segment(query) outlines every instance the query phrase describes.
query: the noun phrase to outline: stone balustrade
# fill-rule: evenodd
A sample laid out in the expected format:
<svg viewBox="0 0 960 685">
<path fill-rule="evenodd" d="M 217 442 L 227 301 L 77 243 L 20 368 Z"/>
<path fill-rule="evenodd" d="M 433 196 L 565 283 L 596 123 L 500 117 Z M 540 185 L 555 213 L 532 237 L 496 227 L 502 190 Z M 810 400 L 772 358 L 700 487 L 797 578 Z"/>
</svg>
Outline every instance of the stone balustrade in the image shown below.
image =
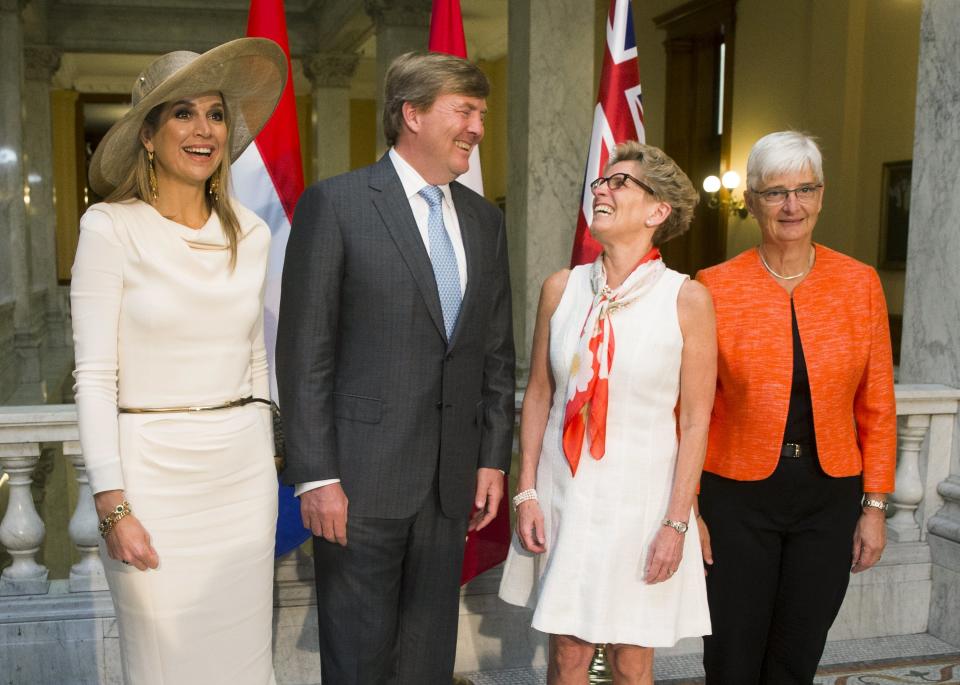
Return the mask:
<svg viewBox="0 0 960 685">
<path fill-rule="evenodd" d="M 896 393 L 898 422 L 898 459 L 896 475 L 896 491 L 891 497 L 894 512 L 888 520 L 888 534 L 892 542 L 925 541 L 930 520 L 945 503 L 937 487 L 950 476 L 950 463 L 954 424 L 960 399 L 960 391 L 945 386 L 929 385 L 898 385 Z"/>
<path fill-rule="evenodd" d="M 47 594 L 49 590 L 48 570 L 35 560 L 45 537 L 45 526 L 36 509 L 31 493 L 32 472 L 39 462 L 42 444 L 61 443 L 63 458 L 71 460 L 78 486 L 78 501 L 68 527 L 69 537 L 79 552 L 80 560 L 70 568 L 69 592 L 84 592 L 108 590 L 98 550 L 98 520 L 80 448 L 75 404 L 14 407 L 0 407 L 0 473 L 7 473 L 10 494 L 7 509 L 0 521 L 0 541 L 14 560 L 0 575 L 0 596 Z M 277 582 L 300 581 L 313 577 L 313 562 L 299 550 L 277 561 Z M 517 393 L 517 422 L 522 392 Z"/>
<path fill-rule="evenodd" d="M 98 519 L 80 447 L 75 404 L 14 407 L 0 407 L 0 473 L 6 473 L 10 491 L 6 511 L 0 520 L 0 541 L 14 561 L 0 573 L 0 596 L 25 595 L 46 595 L 51 591 L 48 570 L 36 560 L 45 536 L 45 526 L 36 509 L 31 492 L 32 474 L 40 459 L 41 445 L 56 443 L 62 444 L 62 454 L 73 466 L 78 488 L 77 504 L 68 524 L 68 534 L 81 559 L 70 568 L 67 589 L 72 593 L 108 590 L 99 551 Z M 312 577 L 313 564 L 298 550 L 277 561 L 277 581 L 301 581 Z"/>
<path fill-rule="evenodd" d="M 8 504 L 0 522 L 0 542 L 13 560 L 0 577 L 0 661 L 22 657 L 31 648 L 14 638 L 4 642 L 3 633 L 19 635 L 23 626 L 61 626 L 47 629 L 51 642 L 63 642 L 67 624 L 85 625 L 86 636 L 68 644 L 100 644 L 93 679 L 104 683 L 116 666 L 115 623 L 98 550 L 97 519 L 79 445 L 75 405 L 0 407 L 0 480 L 9 490 Z M 960 398 L 960 390 L 940 385 L 898 385 L 896 389 L 898 424 L 897 486 L 888 523 L 889 546 L 879 567 L 852 583 L 847 602 L 858 602 L 855 621 L 845 621 L 843 611 L 832 635 L 833 639 L 925 631 L 930 601 L 930 553 L 926 540 L 931 519 L 939 522 L 952 498 L 951 483 L 960 483 L 960 473 L 951 473 L 951 452 Z M 461 603 L 460 641 L 457 668 L 467 670 L 494 663 L 506 667 L 542 661 L 542 645 L 528 632 L 529 618 L 525 611 L 496 602 L 497 570 L 465 587 Z M 80 556 L 65 579 L 50 580 L 37 555 L 47 532 L 30 493 L 33 472 L 42 451 L 53 443 L 61 445 L 63 458 L 71 461 L 78 486 L 77 504 L 68 526 L 69 538 Z M 298 662 L 306 672 L 315 667 L 316 653 L 303 650 L 303 644 L 315 644 L 313 565 L 309 556 L 298 550 L 277 561 L 276 576 L 275 649 L 289 669 Z M 916 614 L 898 628 L 888 613 L 873 620 L 863 608 L 874 603 L 871 592 L 884 597 L 896 588 L 914 594 L 909 613 Z M 278 671 L 280 682 L 296 681 L 293 671 L 289 679 Z M 500 627 L 490 635 L 491 624 Z"/>
<path fill-rule="evenodd" d="M 0 540 L 14 561 L 0 573 L 0 596 L 45 594 L 49 591 L 48 570 L 35 559 L 45 538 L 45 526 L 35 507 L 31 491 L 32 474 L 39 461 L 41 443 L 64 443 L 64 454 L 74 452 L 80 462 L 76 413 L 74 405 L 40 405 L 34 406 L 0 408 L 0 470 L 9 476 L 9 497 L 6 511 L 0 521 Z M 96 534 L 97 520 L 88 484 L 75 516 L 92 518 L 93 529 Z M 71 520 L 71 538 L 85 556 L 83 547 L 89 547 L 89 540 L 85 533 L 86 524 L 80 520 L 75 526 Z M 93 577 L 103 578 L 102 566 L 98 558 L 93 561 L 93 568 L 83 567 Z M 105 583 L 101 587 L 92 585 L 87 589 L 105 589 Z"/>
</svg>

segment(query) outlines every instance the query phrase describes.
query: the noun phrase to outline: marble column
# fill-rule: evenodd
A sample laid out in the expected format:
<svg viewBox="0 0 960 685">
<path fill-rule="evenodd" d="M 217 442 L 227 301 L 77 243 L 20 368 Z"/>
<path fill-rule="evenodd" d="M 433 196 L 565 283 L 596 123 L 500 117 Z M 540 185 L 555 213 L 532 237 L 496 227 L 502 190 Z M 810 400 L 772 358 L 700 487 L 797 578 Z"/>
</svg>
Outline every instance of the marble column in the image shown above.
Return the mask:
<svg viewBox="0 0 960 685">
<path fill-rule="evenodd" d="M 960 262 L 960 195 L 956 192 L 960 185 L 960 69 L 960 3 L 955 0 L 925 0 L 922 12 L 913 162 L 913 174 L 900 376 L 903 383 L 940 383 L 960 388 L 960 272 L 956 265 Z M 928 540 L 933 561 L 929 633 L 953 644 L 960 644 L 960 625 L 955 608 L 960 605 L 960 419 L 954 425 L 950 476 L 937 487 L 945 506 L 930 519 Z"/>
<path fill-rule="evenodd" d="M 30 257 L 25 220 L 22 127 L 23 77 L 22 55 L 23 25 L 21 14 L 24 4 L 21 0 L 0 0 L 0 93 L 0 401 L 7 400 L 20 381 L 39 380 L 39 347 L 31 348 L 29 336 L 31 319 L 30 304 Z"/>
<path fill-rule="evenodd" d="M 507 215 L 513 294 L 514 325 L 518 359 L 522 368 L 528 363 L 540 288 L 545 277 L 569 264 L 585 165 L 591 133 L 594 93 L 594 3 L 580 0 L 513 0 L 509 3 L 508 104 L 508 147 L 509 151 Z M 562 36 L 562 49 L 558 49 L 558 36 Z"/>
<path fill-rule="evenodd" d="M 312 85 L 312 96 L 313 114 L 312 121 L 314 146 L 311 151 L 314 176 L 317 181 L 350 171 L 350 85 L 360 57 L 354 53 L 316 53 L 304 62 L 304 70 Z"/>
<path fill-rule="evenodd" d="M 395 58 L 409 51 L 426 50 L 428 46 L 431 11 L 431 0 L 364 0 L 366 11 L 373 20 L 376 33 L 377 133 L 377 157 L 381 154 L 385 148 L 381 120 L 383 108 L 383 86 L 387 69 Z"/>
<path fill-rule="evenodd" d="M 56 268 L 56 218 L 54 204 L 50 86 L 51 78 L 59 67 L 61 52 L 49 46 L 27 46 L 24 51 L 25 87 L 24 91 L 26 119 L 29 123 L 24 129 L 24 165 L 26 174 L 29 202 L 26 208 L 27 228 L 31 244 L 32 268 L 31 287 L 35 309 L 33 313 L 35 319 L 43 318 L 41 329 L 48 344 L 62 346 L 64 342 L 61 306 Z"/>
</svg>

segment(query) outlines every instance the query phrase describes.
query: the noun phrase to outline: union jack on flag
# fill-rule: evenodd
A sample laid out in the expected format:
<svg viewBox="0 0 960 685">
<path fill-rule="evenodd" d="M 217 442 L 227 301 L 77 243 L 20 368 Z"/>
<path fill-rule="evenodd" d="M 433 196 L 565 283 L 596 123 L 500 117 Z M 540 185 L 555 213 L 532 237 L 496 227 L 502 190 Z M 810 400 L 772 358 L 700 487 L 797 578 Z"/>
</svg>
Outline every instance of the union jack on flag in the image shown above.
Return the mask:
<svg viewBox="0 0 960 685">
<path fill-rule="evenodd" d="M 590 236 L 589 229 L 592 218 L 592 194 L 588 184 L 601 175 L 613 147 L 618 143 L 632 139 L 641 142 L 645 141 L 641 90 L 631 4 L 630 0 L 611 0 L 606 29 L 607 47 L 605 52 L 589 151 L 570 266 L 592 262 L 601 251 L 599 244 Z"/>
</svg>

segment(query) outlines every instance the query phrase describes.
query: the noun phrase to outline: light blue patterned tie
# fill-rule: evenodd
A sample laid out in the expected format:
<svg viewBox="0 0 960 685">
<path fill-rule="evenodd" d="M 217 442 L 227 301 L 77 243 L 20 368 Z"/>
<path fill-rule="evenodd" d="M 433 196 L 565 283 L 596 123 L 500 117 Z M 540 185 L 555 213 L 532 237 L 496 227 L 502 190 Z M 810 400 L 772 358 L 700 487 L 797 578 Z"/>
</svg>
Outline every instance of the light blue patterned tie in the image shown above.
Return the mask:
<svg viewBox="0 0 960 685">
<path fill-rule="evenodd" d="M 427 185 L 419 193 L 429 204 L 428 229 L 429 251 L 436 282 L 448 341 L 452 338 L 459 314 L 462 299 L 458 266 L 452 243 L 443 221 L 442 206 L 442 192 L 438 186 Z"/>
</svg>

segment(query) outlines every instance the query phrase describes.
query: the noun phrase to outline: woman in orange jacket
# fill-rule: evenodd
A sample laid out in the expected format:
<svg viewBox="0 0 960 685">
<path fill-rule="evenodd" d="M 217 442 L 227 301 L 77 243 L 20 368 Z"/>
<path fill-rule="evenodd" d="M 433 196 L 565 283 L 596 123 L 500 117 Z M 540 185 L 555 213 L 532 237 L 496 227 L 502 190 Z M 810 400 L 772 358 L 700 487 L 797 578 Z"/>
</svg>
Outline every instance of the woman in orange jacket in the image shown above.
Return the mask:
<svg viewBox="0 0 960 685">
<path fill-rule="evenodd" d="M 760 226 L 761 244 L 697 275 L 714 296 L 718 338 L 718 381 L 699 501 L 700 525 L 714 635 L 705 638 L 704 659 L 707 685 L 811 685 L 829 629 L 840 608 L 852 572 L 860 572 L 877 563 L 884 548 L 886 497 L 894 488 L 896 421 L 891 346 L 884 295 L 875 269 L 812 241 L 812 233 L 823 204 L 822 154 L 812 138 L 794 131 L 763 136 L 754 146 L 748 159 L 745 203 Z"/>
</svg>

